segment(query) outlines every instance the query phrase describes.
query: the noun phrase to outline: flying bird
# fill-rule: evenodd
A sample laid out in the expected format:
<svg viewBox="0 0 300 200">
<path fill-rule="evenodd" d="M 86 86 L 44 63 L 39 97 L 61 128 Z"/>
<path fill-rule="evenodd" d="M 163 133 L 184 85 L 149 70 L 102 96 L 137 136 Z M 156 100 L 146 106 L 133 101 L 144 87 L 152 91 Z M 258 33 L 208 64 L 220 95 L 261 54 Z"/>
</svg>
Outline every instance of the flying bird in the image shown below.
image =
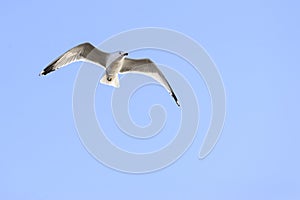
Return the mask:
<svg viewBox="0 0 300 200">
<path fill-rule="evenodd" d="M 178 106 L 180 106 L 179 102 L 176 96 L 167 80 L 163 74 L 154 62 L 147 58 L 143 59 L 133 59 L 126 57 L 128 54 L 127 52 L 119 51 L 114 52 L 110 53 L 104 52 L 89 43 L 84 43 L 76 46 L 72 48 L 60 56 L 41 71 L 39 75 L 45 75 L 69 64 L 75 62 L 80 61 L 89 62 L 95 64 L 104 68 L 106 72 L 100 80 L 101 83 L 115 87 L 120 87 L 119 82 L 118 73 L 137 73 L 145 75 L 151 77 L 161 84 L 169 93 L 173 98 Z"/>
</svg>

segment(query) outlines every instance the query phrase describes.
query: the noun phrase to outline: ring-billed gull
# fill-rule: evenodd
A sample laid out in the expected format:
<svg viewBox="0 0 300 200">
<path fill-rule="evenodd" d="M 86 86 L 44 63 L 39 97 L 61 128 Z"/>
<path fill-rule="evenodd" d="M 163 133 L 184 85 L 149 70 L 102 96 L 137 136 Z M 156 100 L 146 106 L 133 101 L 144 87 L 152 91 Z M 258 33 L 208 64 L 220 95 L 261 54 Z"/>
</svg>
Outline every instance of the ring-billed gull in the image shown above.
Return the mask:
<svg viewBox="0 0 300 200">
<path fill-rule="evenodd" d="M 79 61 L 83 61 L 93 63 L 104 68 L 105 69 L 105 73 L 100 81 L 101 83 L 115 87 L 119 87 L 119 82 L 118 73 L 138 73 L 146 75 L 151 77 L 160 83 L 169 93 L 174 99 L 177 105 L 180 106 L 179 102 L 176 96 L 167 80 L 163 74 L 159 69 L 154 62 L 149 59 L 132 59 L 124 56 L 128 56 L 128 52 L 119 51 L 110 53 L 104 52 L 98 49 L 89 43 L 84 43 L 79 45 L 72 48 L 60 56 L 46 67 L 39 75 L 45 75 L 56 70 L 73 62 Z"/>
</svg>

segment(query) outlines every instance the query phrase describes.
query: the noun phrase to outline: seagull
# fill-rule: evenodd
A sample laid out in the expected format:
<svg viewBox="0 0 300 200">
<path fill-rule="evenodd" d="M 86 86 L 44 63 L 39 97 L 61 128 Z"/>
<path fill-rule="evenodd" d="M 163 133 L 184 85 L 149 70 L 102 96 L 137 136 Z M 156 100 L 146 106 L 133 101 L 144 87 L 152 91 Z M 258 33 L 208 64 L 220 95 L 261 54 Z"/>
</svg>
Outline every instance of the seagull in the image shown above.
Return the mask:
<svg viewBox="0 0 300 200">
<path fill-rule="evenodd" d="M 154 62 L 147 58 L 143 59 L 133 59 L 126 57 L 128 54 L 127 52 L 119 51 L 108 53 L 100 50 L 91 44 L 87 42 L 78 45 L 70 49 L 60 56 L 41 71 L 39 75 L 42 76 L 57 70 L 62 67 L 74 62 L 81 61 L 92 63 L 102 67 L 106 70 L 103 76 L 100 80 L 100 83 L 112 86 L 117 88 L 120 86 L 119 82 L 118 73 L 122 74 L 129 73 L 135 73 L 142 74 L 148 76 L 152 78 L 161 84 L 169 93 L 173 98 L 178 106 L 180 106 L 179 102 L 173 90 L 165 77 Z"/>
</svg>

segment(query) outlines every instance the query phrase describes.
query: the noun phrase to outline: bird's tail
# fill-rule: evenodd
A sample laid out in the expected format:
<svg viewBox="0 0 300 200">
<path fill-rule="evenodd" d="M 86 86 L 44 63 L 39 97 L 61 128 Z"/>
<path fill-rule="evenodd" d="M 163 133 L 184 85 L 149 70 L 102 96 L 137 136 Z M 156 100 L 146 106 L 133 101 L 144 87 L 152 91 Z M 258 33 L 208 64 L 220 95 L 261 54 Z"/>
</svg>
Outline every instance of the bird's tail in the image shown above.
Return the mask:
<svg viewBox="0 0 300 200">
<path fill-rule="evenodd" d="M 105 74 L 104 74 L 100 81 L 100 83 L 107 85 L 113 86 L 114 87 L 119 88 L 120 84 L 119 86 L 119 80 L 118 76 L 109 77 Z"/>
</svg>

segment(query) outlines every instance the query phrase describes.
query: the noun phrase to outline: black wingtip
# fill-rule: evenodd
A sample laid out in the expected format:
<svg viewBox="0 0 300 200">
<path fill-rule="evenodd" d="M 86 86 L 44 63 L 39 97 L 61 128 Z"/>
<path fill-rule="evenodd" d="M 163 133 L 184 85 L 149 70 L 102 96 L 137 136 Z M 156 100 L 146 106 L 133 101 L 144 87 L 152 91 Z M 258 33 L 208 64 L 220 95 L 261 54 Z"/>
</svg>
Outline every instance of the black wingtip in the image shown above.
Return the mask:
<svg viewBox="0 0 300 200">
<path fill-rule="evenodd" d="M 174 92 L 171 92 L 171 95 L 175 101 L 178 107 L 180 107 L 179 101 L 178 100 Z"/>
<path fill-rule="evenodd" d="M 40 72 L 39 76 L 44 76 L 56 70 L 52 68 L 54 67 L 51 65 L 49 65 L 49 66 L 44 69 L 44 70 Z"/>
<path fill-rule="evenodd" d="M 40 75 L 38 76 L 44 76 L 51 72 L 53 71 L 50 71 L 44 70 L 38 74 Z"/>
</svg>

